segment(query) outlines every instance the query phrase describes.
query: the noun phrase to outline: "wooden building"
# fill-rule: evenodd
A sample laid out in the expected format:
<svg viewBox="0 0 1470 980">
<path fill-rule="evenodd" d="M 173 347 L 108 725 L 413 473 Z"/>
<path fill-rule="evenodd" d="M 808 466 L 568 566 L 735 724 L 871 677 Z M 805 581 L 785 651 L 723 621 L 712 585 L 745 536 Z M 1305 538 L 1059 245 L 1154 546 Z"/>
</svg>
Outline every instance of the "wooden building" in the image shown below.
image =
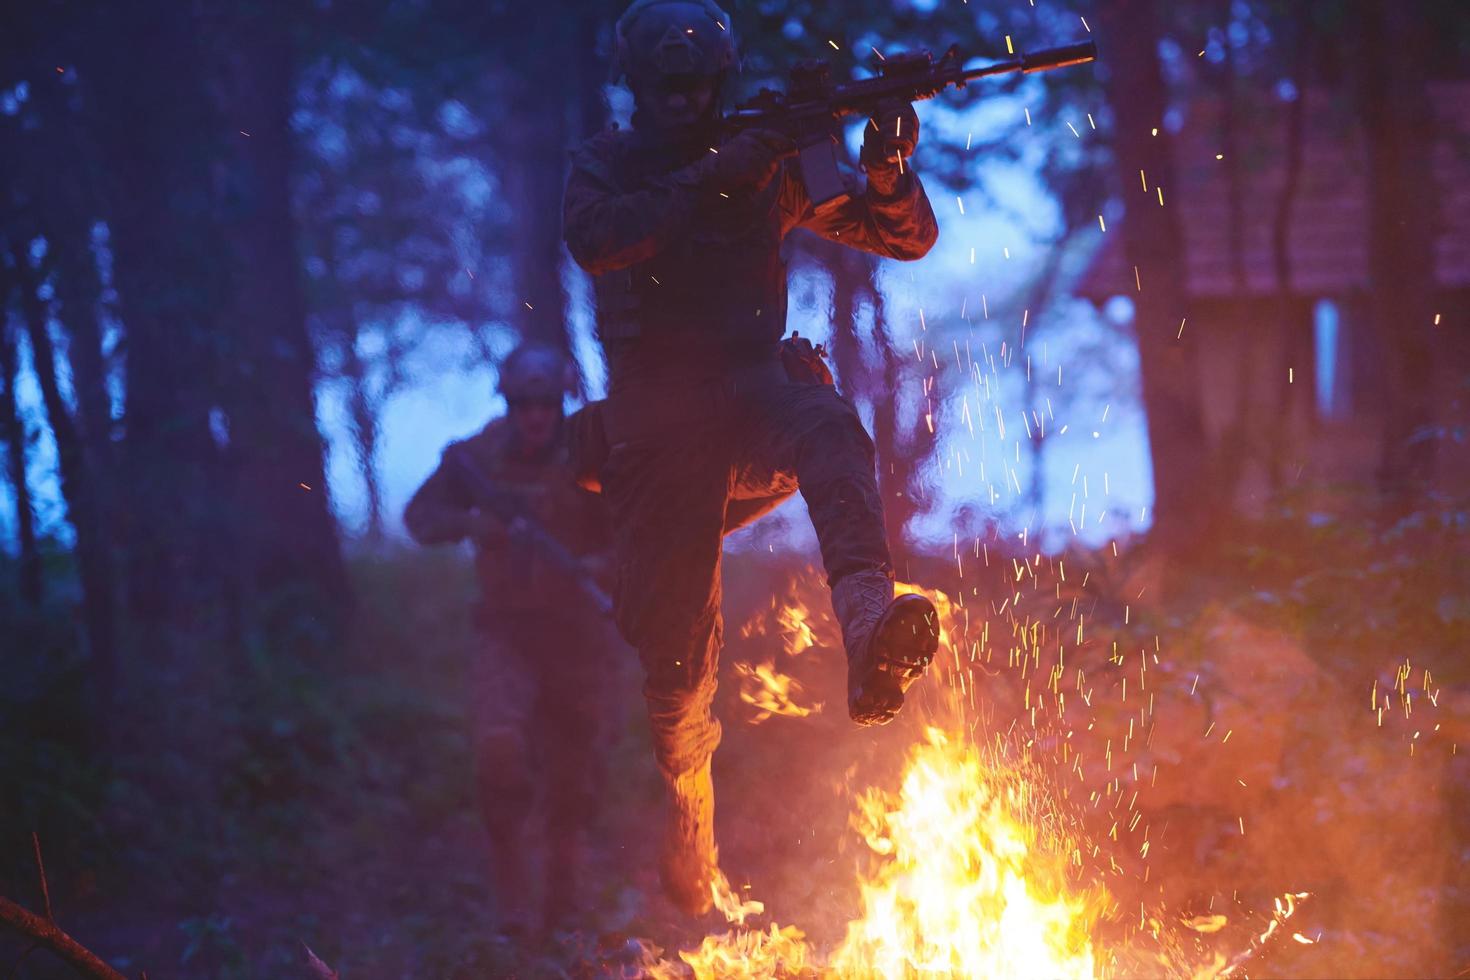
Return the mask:
<svg viewBox="0 0 1470 980">
<path fill-rule="evenodd" d="M 1236 502 L 1250 511 L 1273 489 L 1307 478 L 1326 482 L 1371 480 L 1378 462 L 1384 392 L 1378 367 L 1383 343 L 1367 318 L 1369 290 L 1367 178 L 1362 134 L 1345 93 L 1310 91 L 1294 128 L 1291 99 L 1275 96 L 1266 105 L 1237 105 L 1228 120 L 1217 103 L 1199 100 L 1165 121 L 1174 134 L 1174 187 L 1143 189 L 1144 178 L 1126 190 L 1126 207 L 1164 206 L 1180 209 L 1186 254 L 1189 329 L 1199 347 L 1205 419 L 1209 438 L 1242 461 Z M 1470 397 L 1470 82 L 1432 85 L 1438 139 L 1431 148 L 1437 185 L 1424 191 L 1437 196 L 1435 372 L 1423 382 L 1435 388 L 1441 483 L 1465 487 L 1470 479 L 1466 427 Z M 1080 286 L 1080 293 L 1100 305 L 1149 287 L 1148 278 L 1125 264 L 1121 235 L 1107 234 Z"/>
</svg>

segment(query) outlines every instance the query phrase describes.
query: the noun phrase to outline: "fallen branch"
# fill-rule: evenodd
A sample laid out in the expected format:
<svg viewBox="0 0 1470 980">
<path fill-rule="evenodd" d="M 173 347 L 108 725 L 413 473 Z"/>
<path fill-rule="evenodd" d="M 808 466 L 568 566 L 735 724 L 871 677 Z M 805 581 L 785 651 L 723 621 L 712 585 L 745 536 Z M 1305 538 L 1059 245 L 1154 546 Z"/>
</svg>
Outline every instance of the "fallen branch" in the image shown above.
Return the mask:
<svg viewBox="0 0 1470 980">
<path fill-rule="evenodd" d="M 33 831 L 32 840 L 45 916 L 39 916 L 4 897 L 0 897 L 0 921 L 33 941 L 16 962 L 15 968 L 37 948 L 46 948 L 81 973 L 104 980 L 128 980 L 122 975 L 61 929 L 56 923 L 52 909 L 50 891 L 38 835 Z"/>
<path fill-rule="evenodd" d="M 36 863 L 40 887 L 43 899 L 43 906 L 46 920 L 54 923 L 55 917 L 52 908 L 48 881 L 37 831 L 32 831 L 33 852 Z"/>
<path fill-rule="evenodd" d="M 128 980 L 123 974 L 114 969 L 66 933 L 54 922 L 34 914 L 10 900 L 0 897 L 0 921 L 52 952 L 82 974 L 104 980 Z"/>
</svg>

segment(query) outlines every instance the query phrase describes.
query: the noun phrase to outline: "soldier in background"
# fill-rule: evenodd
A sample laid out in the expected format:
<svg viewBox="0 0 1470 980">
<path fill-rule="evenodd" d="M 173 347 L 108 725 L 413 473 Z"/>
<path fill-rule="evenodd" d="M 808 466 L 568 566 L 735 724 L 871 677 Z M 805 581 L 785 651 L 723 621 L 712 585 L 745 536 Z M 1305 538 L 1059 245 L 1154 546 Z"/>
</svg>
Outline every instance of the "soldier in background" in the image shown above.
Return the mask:
<svg viewBox="0 0 1470 980">
<path fill-rule="evenodd" d="M 608 569 L 609 529 L 601 499 L 577 486 L 567 452 L 563 399 L 575 378 L 569 361 L 556 349 L 524 344 L 508 356 L 500 368 L 500 389 L 509 410 L 477 434 L 446 448 L 442 463 L 414 495 L 403 516 L 408 531 L 422 546 L 473 541 L 482 599 L 477 615 L 481 646 L 469 672 L 477 793 L 492 849 L 492 875 L 502 933 L 538 933 L 574 915 L 585 868 L 584 837 L 599 807 L 609 740 L 620 700 L 607 694 L 628 652 L 606 620 L 527 538 L 521 518 L 508 523 L 485 507 L 477 486 L 489 484 L 518 500 L 521 512 L 597 575 Z M 538 805 L 544 810 L 544 840 L 537 841 L 531 816 Z M 534 892 L 537 879 L 546 883 L 539 903 Z"/>
</svg>

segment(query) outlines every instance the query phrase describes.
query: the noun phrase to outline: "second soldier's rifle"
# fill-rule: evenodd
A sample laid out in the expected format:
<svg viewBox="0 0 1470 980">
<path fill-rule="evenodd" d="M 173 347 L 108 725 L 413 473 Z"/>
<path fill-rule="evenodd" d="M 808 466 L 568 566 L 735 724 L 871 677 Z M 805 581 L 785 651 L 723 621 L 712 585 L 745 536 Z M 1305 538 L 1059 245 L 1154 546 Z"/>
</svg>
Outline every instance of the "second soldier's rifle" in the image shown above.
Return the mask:
<svg viewBox="0 0 1470 980">
<path fill-rule="evenodd" d="M 801 61 L 791 69 L 789 89 L 784 92 L 766 88 L 724 117 L 723 125 L 728 136 L 749 129 L 770 129 L 789 136 L 797 143 L 802 177 L 812 203 L 819 209 L 841 200 L 849 193 L 837 165 L 835 143 L 843 118 L 875 115 L 887 105 L 931 99 L 949 87 L 964 88 L 968 82 L 990 76 L 1018 72 L 1029 73 L 1087 63 L 1096 58 L 1095 43 L 1086 41 L 1027 54 L 978 68 L 965 69 L 956 45 L 936 60 L 925 50 L 886 57 L 877 76 L 836 84 L 831 80 L 830 65 L 822 60 Z"/>
<path fill-rule="evenodd" d="M 570 581 L 603 616 L 611 617 L 613 609 L 612 601 L 593 576 L 568 549 L 525 512 L 522 501 L 513 493 L 497 485 L 483 474 L 463 448 L 455 446 L 444 452 L 445 461 L 453 465 L 468 485 L 477 505 L 491 514 L 515 534 L 528 541 L 534 550 Z"/>
</svg>

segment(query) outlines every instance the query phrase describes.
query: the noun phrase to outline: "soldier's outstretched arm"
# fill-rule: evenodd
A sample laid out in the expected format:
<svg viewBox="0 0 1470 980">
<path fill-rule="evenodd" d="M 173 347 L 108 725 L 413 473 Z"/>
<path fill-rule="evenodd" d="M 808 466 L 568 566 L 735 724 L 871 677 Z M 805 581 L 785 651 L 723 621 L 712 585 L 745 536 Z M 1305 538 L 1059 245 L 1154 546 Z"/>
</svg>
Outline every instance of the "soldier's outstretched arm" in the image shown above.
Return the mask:
<svg viewBox="0 0 1470 980">
<path fill-rule="evenodd" d="M 916 174 L 910 170 L 903 174 L 891 192 L 885 194 L 870 180 L 866 187 L 821 214 L 814 210 L 798 175 L 789 175 L 783 187 L 783 208 L 792 224 L 806 228 L 828 239 L 883 256 L 908 261 L 922 258 L 938 239 L 937 222 L 922 185 Z"/>
<path fill-rule="evenodd" d="M 902 260 L 923 258 L 938 238 L 937 223 L 919 177 L 905 161 L 913 154 L 919 135 L 919 121 L 911 106 L 904 103 L 888 104 L 871 120 L 865 130 L 861 158 L 869 176 L 865 188 L 819 214 L 813 208 L 802 181 L 789 174 L 783 188 L 782 205 L 788 220 L 827 238 L 877 254 Z"/>
<path fill-rule="evenodd" d="M 416 542 L 421 545 L 456 543 L 468 537 L 478 537 L 484 529 L 484 519 L 474 508 L 473 501 L 459 484 L 451 470 L 442 463 L 416 492 L 406 507 L 403 517 L 406 529 Z"/>
<path fill-rule="evenodd" d="M 564 201 L 564 237 L 571 255 L 588 273 L 596 275 L 615 271 L 649 259 L 673 243 L 690 222 L 717 199 L 743 190 L 760 191 L 781 169 L 781 160 L 796 154 L 795 144 L 782 134 L 751 129 L 681 169 L 647 179 L 636 192 L 619 188 L 608 165 L 616 137 L 612 132 L 592 139 L 574 155 Z"/>
<path fill-rule="evenodd" d="M 678 171 L 652 181 L 642 189 L 627 193 L 616 186 L 597 152 L 606 145 L 599 136 L 574 155 L 564 198 L 563 231 L 569 252 L 583 269 L 594 275 L 615 271 L 651 258 L 667 247 L 695 216 L 701 193 L 691 176 Z"/>
</svg>

